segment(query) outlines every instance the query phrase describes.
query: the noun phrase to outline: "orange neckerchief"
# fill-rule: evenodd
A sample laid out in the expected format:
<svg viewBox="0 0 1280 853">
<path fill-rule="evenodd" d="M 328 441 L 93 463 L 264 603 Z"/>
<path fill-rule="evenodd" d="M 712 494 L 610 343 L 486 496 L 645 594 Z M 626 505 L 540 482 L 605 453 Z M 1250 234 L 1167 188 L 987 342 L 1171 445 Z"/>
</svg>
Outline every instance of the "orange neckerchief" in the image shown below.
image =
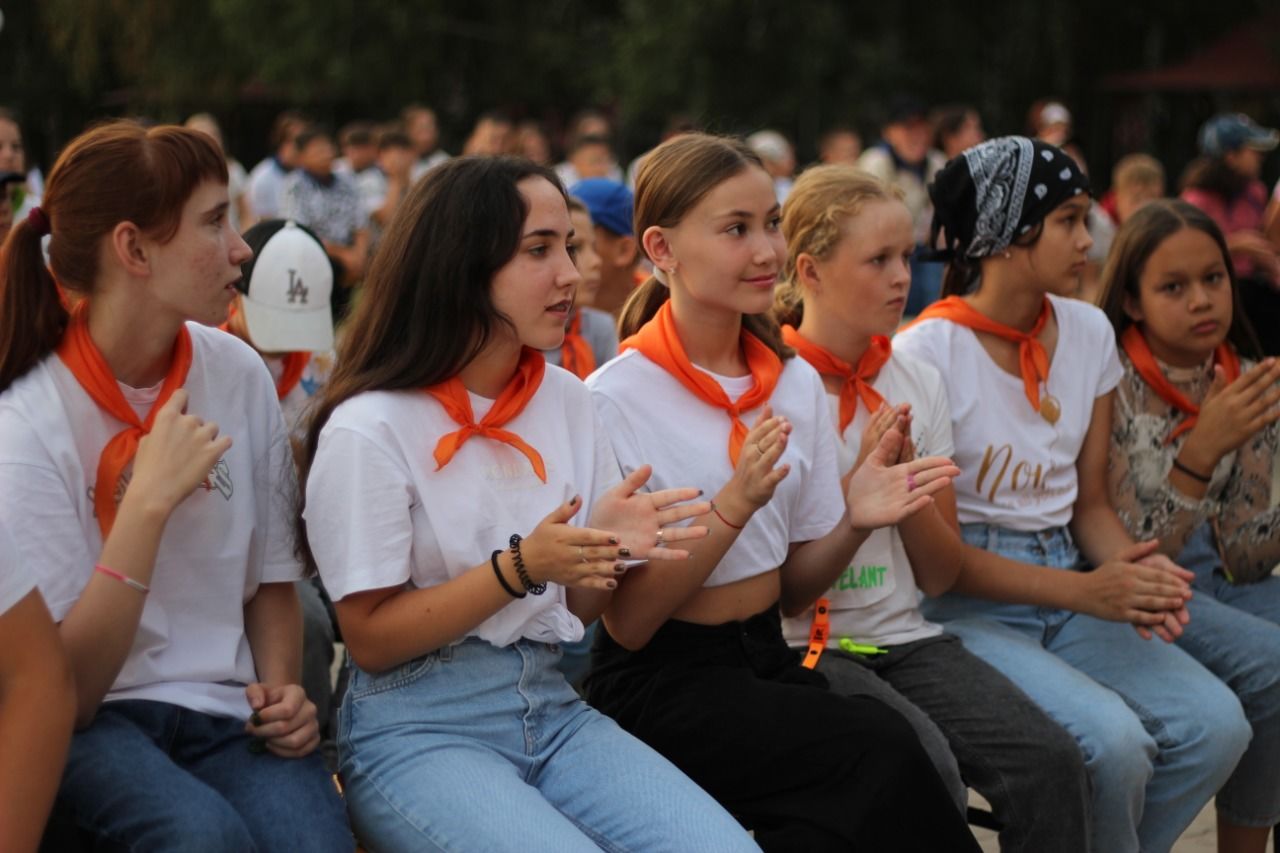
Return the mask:
<svg viewBox="0 0 1280 853">
<path fill-rule="evenodd" d="M 545 465 L 539 453 L 516 434 L 500 428 L 519 415 L 536 394 L 545 373 L 545 360 L 541 352 L 525 347 L 522 351 L 516 372 L 481 421 L 477 425 L 466 387 L 457 376 L 426 389 L 427 393 L 439 401 L 447 413 L 461 428 L 440 438 L 433 453 L 439 470 L 446 466 L 466 441 L 477 435 L 510 445 L 527 457 L 540 480 L 545 483 L 547 479 Z"/>
<path fill-rule="evenodd" d="M 1183 394 L 1167 379 L 1153 355 L 1145 338 L 1136 325 L 1130 325 L 1121 336 L 1121 345 L 1141 377 L 1161 399 L 1187 415 L 1170 433 L 1165 440 L 1166 444 L 1170 443 L 1180 435 L 1194 427 L 1197 421 L 1200 408 Z M 1225 341 L 1214 350 L 1214 364 L 1224 366 L 1227 382 L 1233 382 L 1240 376 L 1241 368 L 1239 357 Z"/>
<path fill-rule="evenodd" d="M 283 400 L 299 383 L 304 372 L 312 357 L 311 352 L 291 352 L 282 355 L 283 369 L 281 375 L 276 384 L 276 388 L 278 400 Z"/>
<path fill-rule="evenodd" d="M 282 401 L 298 384 L 304 371 L 312 356 L 310 352 L 290 352 L 281 356 L 283 367 L 282 375 L 276 383 L 277 398 Z M 228 310 L 228 319 L 218 326 L 219 330 L 235 335 L 230 326 L 231 320 L 238 313 L 234 301 Z"/>
<path fill-rule="evenodd" d="M 589 344 L 581 333 L 582 318 L 580 308 L 575 310 L 566 332 L 561 350 L 561 366 L 582 379 L 586 379 L 596 367 L 595 357 Z"/>
<path fill-rule="evenodd" d="M 1040 385 L 1048 382 L 1050 365 L 1047 352 L 1037 338 L 1045 326 L 1052 312 L 1050 300 L 1045 297 L 1038 317 L 1032 329 L 1025 333 L 988 318 L 958 296 L 951 296 L 934 303 L 927 307 L 907 328 L 921 321 L 932 318 L 941 318 L 982 332 L 986 332 L 1019 344 L 1020 372 L 1023 380 L 1025 393 L 1034 411 L 1041 412 Z"/>
<path fill-rule="evenodd" d="M 748 429 L 740 418 L 742 412 L 751 410 L 768 401 L 780 377 L 783 366 L 778 354 L 744 328 L 739 339 L 753 380 L 753 387 L 735 401 L 731 401 L 719 383 L 711 376 L 691 363 L 679 338 L 669 300 L 661 306 L 655 316 L 636 333 L 621 343 L 620 351 L 635 349 L 668 372 L 701 401 L 713 407 L 723 409 L 732 421 L 728 449 L 730 461 L 736 466 Z"/>
<path fill-rule="evenodd" d="M 872 337 L 868 347 L 854 366 L 804 337 L 793 326 L 785 325 L 781 327 L 783 340 L 822 375 L 838 377 L 844 380 L 839 397 L 839 431 L 842 435 L 856 414 L 857 403 L 860 398 L 869 412 L 875 412 L 885 403 L 884 397 L 870 385 L 890 358 L 891 352 L 891 341 L 886 337 L 877 335 Z"/>
<path fill-rule="evenodd" d="M 56 351 L 58 356 L 97 405 L 113 417 L 128 425 L 106 444 L 98 462 L 94 491 L 94 505 L 102 537 L 106 538 L 115 520 L 117 509 L 115 493 L 124 469 L 135 456 L 140 439 L 150 431 L 159 410 L 176 390 L 185 383 L 192 362 L 193 352 L 190 334 L 185 325 L 180 327 L 175 343 L 169 369 L 163 381 L 160 391 L 145 420 L 140 421 L 124 396 L 109 366 L 90 337 L 87 326 L 86 302 L 81 301 L 74 310 L 63 337 Z"/>
</svg>

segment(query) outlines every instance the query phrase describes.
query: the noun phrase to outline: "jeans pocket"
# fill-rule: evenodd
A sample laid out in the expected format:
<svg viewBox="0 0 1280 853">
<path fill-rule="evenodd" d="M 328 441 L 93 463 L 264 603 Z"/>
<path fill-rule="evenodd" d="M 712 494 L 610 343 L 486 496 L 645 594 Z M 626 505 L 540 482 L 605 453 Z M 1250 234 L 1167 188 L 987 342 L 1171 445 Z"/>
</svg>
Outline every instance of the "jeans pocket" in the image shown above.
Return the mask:
<svg viewBox="0 0 1280 853">
<path fill-rule="evenodd" d="M 406 662 L 396 667 L 377 673 L 369 673 L 354 664 L 351 665 L 351 679 L 348 687 L 349 701 L 356 702 L 373 695 L 399 689 L 412 684 L 432 670 L 441 656 L 438 650 Z"/>
</svg>

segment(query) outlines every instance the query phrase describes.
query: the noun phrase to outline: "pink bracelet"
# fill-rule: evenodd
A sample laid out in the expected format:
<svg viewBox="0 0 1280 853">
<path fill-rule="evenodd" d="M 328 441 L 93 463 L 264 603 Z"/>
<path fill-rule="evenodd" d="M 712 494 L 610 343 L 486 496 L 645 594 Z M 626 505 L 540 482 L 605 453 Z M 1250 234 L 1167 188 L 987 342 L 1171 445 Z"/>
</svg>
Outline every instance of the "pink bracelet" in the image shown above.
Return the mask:
<svg viewBox="0 0 1280 853">
<path fill-rule="evenodd" d="M 95 571 L 119 581 L 145 595 L 150 591 L 148 586 L 136 580 L 114 570 L 100 564 L 94 566 Z"/>
</svg>

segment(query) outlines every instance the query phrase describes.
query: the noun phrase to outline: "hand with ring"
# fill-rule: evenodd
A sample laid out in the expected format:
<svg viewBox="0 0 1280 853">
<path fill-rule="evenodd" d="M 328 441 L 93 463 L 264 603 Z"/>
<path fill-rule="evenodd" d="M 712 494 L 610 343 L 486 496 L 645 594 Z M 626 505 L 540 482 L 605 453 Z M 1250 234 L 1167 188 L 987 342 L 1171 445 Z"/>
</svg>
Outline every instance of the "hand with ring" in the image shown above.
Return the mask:
<svg viewBox="0 0 1280 853">
<path fill-rule="evenodd" d="M 775 417 L 770 406 L 765 405 L 746 436 L 733 475 L 715 498 L 716 505 L 738 524 L 745 524 L 752 514 L 771 499 L 777 486 L 789 473 L 790 465 L 778 463 L 786 448 L 792 427 L 785 417 Z"/>
<path fill-rule="evenodd" d="M 702 494 L 695 488 L 677 488 L 648 492 L 639 491 L 652 475 L 652 466 L 644 465 L 634 470 L 616 486 L 602 495 L 592 508 L 591 524 L 613 530 L 632 560 L 686 559 L 689 552 L 678 547 L 679 543 L 705 537 L 709 531 L 706 526 L 679 526 L 682 522 L 710 512 L 710 504 L 705 501 L 691 502 Z"/>
<path fill-rule="evenodd" d="M 949 485 L 960 472 L 950 459 L 943 457 L 928 457 L 895 464 L 907 439 L 896 425 L 885 432 L 862 466 L 854 470 L 847 480 L 846 499 L 851 523 L 856 528 L 868 530 L 897 524 L 927 506 L 933 500 L 932 496 Z"/>
<path fill-rule="evenodd" d="M 582 500 L 576 496 L 569 501 L 559 506 L 521 541 L 521 551 L 527 573 L 533 583 L 552 582 L 568 587 L 581 587 L 609 591 L 617 587 L 617 577 L 625 571 L 625 561 L 633 556 L 622 542 L 618 531 L 577 527 L 568 523 L 581 508 Z"/>
</svg>

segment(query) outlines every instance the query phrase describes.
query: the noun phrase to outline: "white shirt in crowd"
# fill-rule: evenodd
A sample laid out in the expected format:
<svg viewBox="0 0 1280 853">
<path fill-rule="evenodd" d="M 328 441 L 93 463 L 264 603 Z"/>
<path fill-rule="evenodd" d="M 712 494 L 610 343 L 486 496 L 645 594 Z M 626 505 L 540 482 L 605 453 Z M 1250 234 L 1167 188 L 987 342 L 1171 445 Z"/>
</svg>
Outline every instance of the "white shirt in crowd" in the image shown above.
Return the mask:
<svg viewBox="0 0 1280 853">
<path fill-rule="evenodd" d="M 618 355 L 618 340 L 613 317 L 606 312 L 589 307 L 583 307 L 579 309 L 581 317 L 580 333 L 590 347 L 598 367 Z M 543 351 L 549 364 L 561 365 L 562 347 Z"/>
<path fill-rule="evenodd" d="M 653 491 L 677 487 L 696 487 L 713 497 L 733 475 L 727 447 L 732 422 L 725 411 L 702 402 L 665 370 L 635 350 L 629 350 L 594 372 L 587 380 L 624 475 L 644 464 L 654 465 L 648 488 Z M 797 357 L 787 361 L 770 400 L 774 415 L 787 417 L 794 427 L 779 463 L 791 465 L 790 473 L 778 486 L 771 500 L 754 514 L 704 585 L 710 587 L 732 583 L 776 569 L 786 560 L 790 543 L 817 539 L 829 533 L 844 515 L 844 503 L 838 477 L 834 437 L 821 378 L 807 362 Z M 734 401 L 751 389 L 752 377 L 723 377 L 708 372 Z M 749 427 L 759 417 L 759 408 L 740 415 Z"/>
<path fill-rule="evenodd" d="M 312 398 L 328 381 L 335 363 L 334 352 L 314 352 L 303 370 L 300 381 L 279 401 L 287 431 L 296 440 L 305 441 Z M 284 362 L 282 358 L 262 356 L 274 384 L 278 383 L 284 371 Z"/>
<path fill-rule="evenodd" d="M 580 494 L 585 504 L 570 523 L 587 526 L 595 499 L 621 479 L 606 435 L 595 415 L 589 393 L 576 376 L 548 364 L 540 389 L 522 412 L 504 426 L 537 450 L 546 465 L 547 483 L 540 481 L 524 454 L 507 444 L 473 435 L 446 466 L 437 471 L 433 454 L 439 438 L 460 428 L 437 400 L 422 390 L 364 392 L 338 405 L 323 429 L 307 483 L 305 513 L 309 542 L 326 589 L 335 602 L 356 592 L 405 585 L 422 589 L 443 583 L 490 559 L 491 552 L 506 548 L 511 534 L 527 535 L 555 508 Z M 549 643 L 581 640 L 585 626 L 567 607 L 565 589 L 551 582 L 544 594 L 514 600 L 469 633 L 498 647 L 506 646 L 522 638 Z M 479 423 L 494 401 L 470 394 L 474 417 Z"/>
<path fill-rule="evenodd" d="M 429 171 L 437 166 L 446 162 L 452 157 L 449 153 L 441 149 L 437 149 L 427 156 L 416 161 L 413 166 L 411 171 L 410 180 L 414 183 Z"/>
<path fill-rule="evenodd" d="M 857 552 L 836 583 L 824 594 L 830 603 L 829 646 L 835 647 L 841 637 L 882 646 L 896 646 L 940 634 L 942 628 L 926 620 L 917 608 L 921 597 L 898 527 L 892 526 L 875 530 Z M 889 405 L 911 404 L 913 442 L 917 458 L 931 455 L 950 456 L 953 452 L 950 415 L 940 373 L 932 366 L 895 351 L 872 384 Z M 852 470 L 860 451 L 862 434 L 871 415 L 860 402 L 854 418 L 836 443 L 840 477 Z M 783 619 L 784 634 L 791 646 L 807 646 L 813 611 L 810 607 L 802 616 Z M 839 424 L 839 395 L 828 394 L 830 424 Z"/>
<path fill-rule="evenodd" d="M 260 220 L 278 218 L 281 214 L 281 208 L 284 183 L 290 172 L 282 167 L 279 161 L 274 157 L 267 157 L 256 165 L 249 173 L 247 191 L 249 195 L 249 205 L 255 219 Z"/>
<path fill-rule="evenodd" d="M 1002 370 L 990 357 L 972 330 L 944 319 L 927 319 L 897 334 L 893 343 L 895 354 L 910 354 L 939 368 L 947 391 L 955 445 L 954 461 L 962 473 L 955 481 L 959 522 L 983 523 L 1029 533 L 1064 526 L 1071 520 L 1078 489 L 1076 462 L 1092 418 L 1094 401 L 1114 389 L 1123 375 L 1110 322 L 1099 308 L 1074 299 L 1049 296 L 1059 329 L 1046 392 L 1056 398 L 1061 408 L 1061 418 L 1053 425 L 1031 409 L 1021 377 Z"/>
<path fill-rule="evenodd" d="M 173 511 L 163 533 L 148 594 L 133 646 L 105 700 L 142 699 L 165 702 L 213 715 L 248 718 L 244 686 L 258 679 L 244 627 L 244 607 L 263 583 L 296 581 L 304 574 L 294 552 L 295 475 L 292 458 L 273 384 L 255 351 L 231 335 L 189 322 L 194 358 L 184 387 L 189 395 L 188 412 L 213 421 L 235 442 L 205 481 Z M 49 355 L 0 396 L 0 515 L 10 527 L 26 565 L 34 574 L 55 622 L 64 619 L 90 579 L 103 544 L 92 502 L 98 463 L 103 447 L 126 426 L 99 408 L 56 354 Z M 120 386 L 130 404 L 143 418 L 159 394 L 160 383 L 146 390 Z"/>
<path fill-rule="evenodd" d="M 0 522 L 0 616 L 6 613 L 25 597 L 36 585 L 35 579 L 25 565 L 17 544 L 3 522 Z"/>
</svg>

